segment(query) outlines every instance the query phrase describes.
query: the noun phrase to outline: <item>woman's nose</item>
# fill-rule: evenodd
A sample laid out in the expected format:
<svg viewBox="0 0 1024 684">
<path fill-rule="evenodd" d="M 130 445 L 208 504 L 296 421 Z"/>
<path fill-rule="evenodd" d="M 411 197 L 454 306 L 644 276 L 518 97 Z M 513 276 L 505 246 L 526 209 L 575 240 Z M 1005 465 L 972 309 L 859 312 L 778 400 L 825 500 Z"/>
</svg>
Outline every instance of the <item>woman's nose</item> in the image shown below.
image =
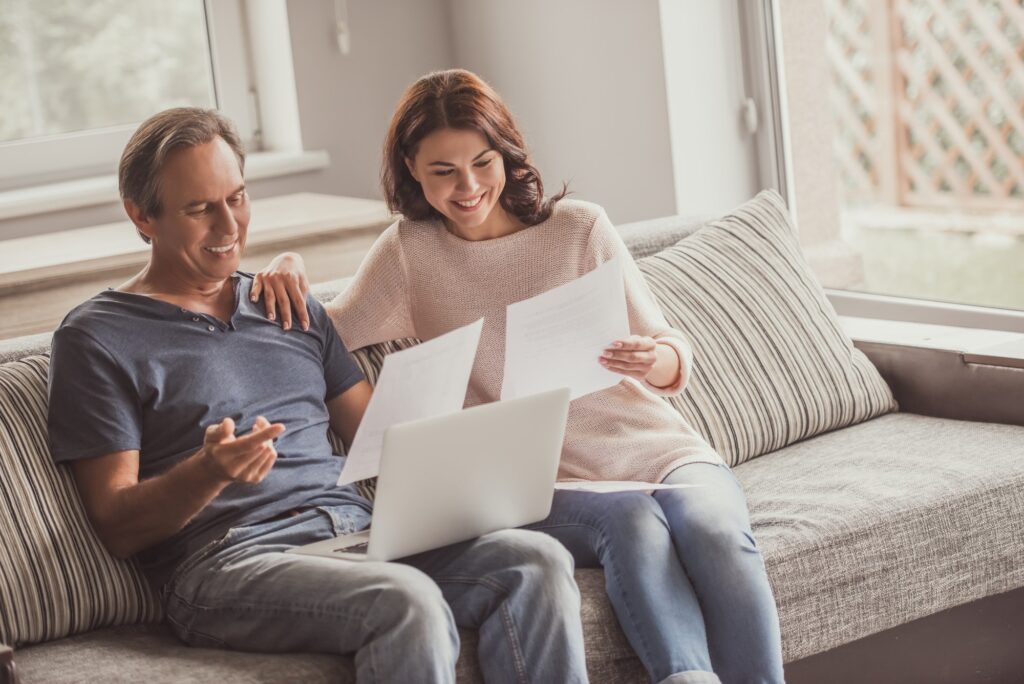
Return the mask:
<svg viewBox="0 0 1024 684">
<path fill-rule="evenodd" d="M 464 192 L 471 192 L 476 190 L 479 186 L 475 176 L 472 172 L 468 172 L 464 173 L 460 173 L 458 178 L 457 189 Z"/>
</svg>

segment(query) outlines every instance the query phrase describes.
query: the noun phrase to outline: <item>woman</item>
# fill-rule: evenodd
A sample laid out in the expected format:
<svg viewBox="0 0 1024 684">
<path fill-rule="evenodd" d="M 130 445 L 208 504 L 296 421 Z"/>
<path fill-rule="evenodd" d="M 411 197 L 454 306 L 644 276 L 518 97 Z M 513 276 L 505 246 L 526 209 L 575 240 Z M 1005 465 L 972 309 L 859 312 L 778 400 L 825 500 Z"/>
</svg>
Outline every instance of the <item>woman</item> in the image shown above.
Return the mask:
<svg viewBox="0 0 1024 684">
<path fill-rule="evenodd" d="M 778 617 L 762 559 L 752 535 L 744 495 L 727 465 L 661 397 L 682 392 L 691 368 L 692 351 L 683 334 L 669 327 L 620 237 L 600 206 L 564 198 L 566 191 L 545 199 L 538 171 L 530 164 L 523 139 L 506 107 L 489 85 L 465 70 L 430 73 L 410 87 L 398 105 L 386 139 L 382 180 L 388 206 L 404 217 L 386 230 L 372 247 L 349 288 L 327 307 L 341 336 L 350 350 L 406 336 L 430 339 L 484 316 L 485 323 L 467 397 L 467 406 L 498 400 L 502 381 L 506 306 L 576 279 L 611 258 L 622 256 L 631 336 L 612 342 L 596 362 L 625 377 L 617 386 L 581 397 L 571 403 L 559 479 L 655 481 L 699 486 L 644 493 L 602 494 L 558 491 L 550 517 L 530 527 L 546 531 L 566 544 L 580 566 L 604 566 L 608 594 L 625 633 L 654 682 L 781 682 L 783 677 Z M 290 313 L 286 300 L 297 300 L 294 283 L 304 280 L 298 255 L 282 255 L 259 276 L 252 296 L 263 293 L 283 315 Z"/>
</svg>

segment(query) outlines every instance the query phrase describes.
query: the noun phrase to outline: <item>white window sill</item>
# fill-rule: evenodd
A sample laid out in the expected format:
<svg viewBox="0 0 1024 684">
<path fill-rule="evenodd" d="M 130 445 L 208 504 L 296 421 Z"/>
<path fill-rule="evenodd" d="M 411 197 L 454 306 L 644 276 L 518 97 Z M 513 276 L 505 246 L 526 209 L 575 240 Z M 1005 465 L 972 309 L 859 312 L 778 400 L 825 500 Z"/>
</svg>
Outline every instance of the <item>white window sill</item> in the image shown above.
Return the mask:
<svg viewBox="0 0 1024 684">
<path fill-rule="evenodd" d="M 843 329 L 851 338 L 857 341 L 946 350 L 962 353 L 966 362 L 1024 367 L 1024 335 L 1017 332 L 889 320 L 874 319 L 848 316 L 840 316 L 840 322 Z"/>
<path fill-rule="evenodd" d="M 5 257 L 0 263 L 0 296 L 35 288 L 46 287 L 122 268 L 139 268 L 147 262 L 151 248 L 139 238 L 133 226 L 126 219 L 119 222 L 50 234 L 0 241 L 0 251 Z M 252 202 L 253 218 L 248 231 L 247 253 L 256 248 L 286 249 L 300 240 L 326 236 L 376 237 L 393 219 L 383 201 L 312 193 L 300 193 L 256 200 Z"/>
<path fill-rule="evenodd" d="M 119 202 L 116 174 L 106 175 L 0 192 L 0 220 Z M 294 152 L 259 152 L 248 155 L 246 161 L 246 180 L 257 180 L 323 169 L 329 165 L 329 155 L 325 150 Z"/>
</svg>

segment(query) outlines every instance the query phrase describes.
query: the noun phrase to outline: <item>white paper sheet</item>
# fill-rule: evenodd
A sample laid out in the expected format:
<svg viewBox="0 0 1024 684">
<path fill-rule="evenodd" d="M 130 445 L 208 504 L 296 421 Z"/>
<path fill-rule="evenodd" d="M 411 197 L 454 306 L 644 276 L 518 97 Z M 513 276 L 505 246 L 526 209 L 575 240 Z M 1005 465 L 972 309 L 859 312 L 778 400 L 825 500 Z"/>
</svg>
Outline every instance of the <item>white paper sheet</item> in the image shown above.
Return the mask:
<svg viewBox="0 0 1024 684">
<path fill-rule="evenodd" d="M 648 491 L 670 489 L 679 489 L 706 486 L 695 484 L 674 484 L 626 481 L 596 481 L 574 482 L 558 482 L 554 485 L 556 490 L 585 491 L 596 493 L 607 493 L 633 491 Z"/>
<path fill-rule="evenodd" d="M 616 257 L 574 281 L 537 296 L 509 305 L 506 311 L 506 341 L 504 375 L 501 399 L 512 399 L 566 386 L 570 387 L 572 399 L 615 385 L 626 377 L 603 368 L 599 362 L 600 355 L 613 341 L 630 336 L 621 263 Z"/>
<path fill-rule="evenodd" d="M 482 329 L 483 318 L 473 323 L 412 347 L 386 356 L 374 392 L 354 438 L 337 484 L 343 485 L 378 475 L 384 431 L 391 425 L 460 411 L 463 406 L 470 376 Z"/>
</svg>

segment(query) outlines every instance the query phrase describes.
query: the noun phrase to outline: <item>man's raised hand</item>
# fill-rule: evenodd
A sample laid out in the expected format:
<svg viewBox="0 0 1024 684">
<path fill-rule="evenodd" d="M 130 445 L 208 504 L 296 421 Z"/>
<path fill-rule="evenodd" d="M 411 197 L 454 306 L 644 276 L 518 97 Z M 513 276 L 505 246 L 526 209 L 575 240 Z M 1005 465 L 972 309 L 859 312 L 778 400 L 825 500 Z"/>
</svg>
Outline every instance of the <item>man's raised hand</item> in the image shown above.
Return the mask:
<svg viewBox="0 0 1024 684">
<path fill-rule="evenodd" d="M 235 437 L 235 422 L 230 418 L 225 418 L 219 423 L 207 428 L 204 439 L 204 444 L 198 455 L 207 465 L 214 478 L 226 484 L 233 482 L 260 483 L 270 471 L 277 457 L 272 440 L 285 431 L 285 425 L 278 423 L 271 424 L 262 416 L 258 416 L 250 433 L 240 437 Z"/>
</svg>

